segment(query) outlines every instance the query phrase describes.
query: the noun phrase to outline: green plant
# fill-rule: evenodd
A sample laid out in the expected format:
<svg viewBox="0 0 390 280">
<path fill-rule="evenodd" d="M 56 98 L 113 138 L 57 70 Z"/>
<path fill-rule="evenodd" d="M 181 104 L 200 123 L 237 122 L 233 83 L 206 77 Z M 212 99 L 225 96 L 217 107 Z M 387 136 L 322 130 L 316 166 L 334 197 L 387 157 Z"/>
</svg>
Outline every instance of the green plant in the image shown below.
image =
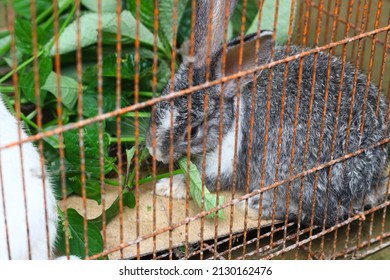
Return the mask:
<svg viewBox="0 0 390 280">
<path fill-rule="evenodd" d="M 22 108 L 21 116 L 31 134 L 48 131 L 61 124 L 65 125 L 115 110 L 119 106 L 123 108 L 135 102 L 136 51 L 135 47 L 137 11 L 136 0 L 121 1 L 122 9 L 120 16 L 122 49 L 120 61 L 121 65 L 121 91 L 120 104 L 117 104 L 117 26 L 116 0 L 101 0 L 101 16 L 98 15 L 97 0 L 81 0 L 81 13 L 79 25 L 75 19 L 77 1 L 59 0 L 57 10 L 53 5 L 53 0 L 36 0 L 35 27 L 32 22 L 30 0 L 12 0 L 13 8 L 16 14 L 14 28 L 16 50 L 11 49 L 11 35 L 9 31 L 0 32 L 0 74 L 0 92 L 5 94 L 4 98 L 11 108 L 14 103 L 14 96 L 19 96 Z M 134 164 L 131 164 L 135 149 L 134 112 L 121 115 L 120 124 L 122 132 L 118 140 L 116 117 L 78 129 L 63 132 L 63 144 L 58 135 L 43 138 L 44 153 L 49 170 L 53 177 L 57 199 L 63 198 L 62 181 L 65 181 L 66 195 L 83 195 L 84 191 L 87 197 L 101 203 L 101 172 L 106 183 L 121 186 L 127 185 L 123 192 L 124 205 L 131 208 L 135 206 L 135 199 L 131 189 L 134 183 Z M 153 93 L 154 35 L 154 0 L 142 1 L 140 8 L 140 20 L 139 29 L 140 47 L 138 95 L 139 101 L 148 100 L 160 92 L 170 77 L 172 43 L 175 39 L 178 49 L 191 33 L 191 13 L 192 3 L 188 0 L 159 0 L 159 27 L 157 37 L 157 54 L 158 58 L 157 87 Z M 71 252 L 84 258 L 87 254 L 84 250 L 84 219 L 75 209 L 67 209 L 68 225 L 68 234 Z M 103 251 L 103 242 L 100 232 L 102 221 L 102 216 L 88 221 L 88 238 L 95 241 L 89 243 L 89 256 Z M 118 170 L 116 154 L 109 151 L 120 141 L 127 151 L 128 171 L 127 181 L 118 182 L 113 179 Z M 257 0 L 247 0 L 246 30 L 257 26 Z M 150 116 L 150 110 L 139 111 L 140 131 L 140 161 L 145 160 L 148 154 L 142 146 L 144 130 Z M 241 4 L 229 27 L 229 37 L 236 36 L 241 32 Z M 106 213 L 107 222 L 119 212 L 119 197 L 109 208 Z M 65 228 L 60 225 L 58 249 L 65 254 Z M 178 34 L 173 39 L 172 25 L 173 11 L 177 3 Z M 97 47 L 99 18 L 101 19 L 102 57 L 98 62 L 99 51 Z M 76 55 L 78 44 L 82 47 L 82 73 L 78 73 Z M 12 84 L 13 66 L 14 58 L 17 62 L 18 84 Z M 41 106 L 43 119 L 42 127 L 38 123 L 36 104 Z M 62 115 L 58 116 L 57 103 L 57 96 L 60 92 L 61 96 Z M 35 76 L 38 76 L 40 101 L 36 99 Z M 55 21 L 59 22 L 59 41 L 55 42 Z M 208 193 L 206 201 L 215 204 L 216 197 Z M 84 151 L 80 150 L 80 131 L 82 131 Z M 37 33 L 37 41 L 33 43 L 32 35 L 34 28 Z M 99 97 L 98 92 L 102 92 L 102 108 L 99 109 Z M 58 52 L 60 56 L 60 65 L 56 65 L 55 56 Z M 38 60 L 38 74 L 34 70 L 34 59 Z M 82 172 L 81 152 L 84 156 L 84 172 Z M 153 180 L 147 175 L 139 183 Z M 62 226 L 65 213 L 59 210 Z M 63 146 L 64 158 L 61 162 L 60 151 Z M 189 172 L 192 179 L 197 177 L 193 170 Z M 186 171 L 186 161 L 182 161 L 181 167 Z M 80 89 L 82 93 L 82 100 L 78 100 Z M 0 0 L 7 6 L 8 1 Z M 84 104 L 80 111 L 80 101 Z M 168 176 L 170 174 L 163 174 L 158 177 Z M 101 82 L 97 79 L 101 74 Z M 180 169 L 173 173 L 181 173 Z M 102 66 L 100 73 L 99 62 Z"/>
</svg>

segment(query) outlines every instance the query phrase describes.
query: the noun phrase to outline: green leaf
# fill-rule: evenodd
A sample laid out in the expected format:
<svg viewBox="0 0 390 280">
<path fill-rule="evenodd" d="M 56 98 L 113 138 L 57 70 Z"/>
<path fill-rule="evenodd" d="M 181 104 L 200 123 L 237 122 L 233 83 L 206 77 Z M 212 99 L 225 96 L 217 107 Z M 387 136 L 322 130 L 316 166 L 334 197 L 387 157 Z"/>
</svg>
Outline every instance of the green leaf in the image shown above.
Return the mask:
<svg viewBox="0 0 390 280">
<path fill-rule="evenodd" d="M 100 179 L 100 156 L 104 157 L 104 175 L 111 171 L 114 167 L 114 163 L 115 159 L 108 156 L 108 148 L 109 140 L 106 134 L 103 135 L 103 147 L 104 155 L 100 155 L 99 138 L 99 123 L 94 123 L 83 128 L 84 138 L 83 137 L 84 144 L 85 168 L 88 178 Z M 80 137 L 79 130 L 71 130 L 64 133 L 65 154 L 66 158 L 73 167 L 75 171 L 81 171 L 80 146 Z M 103 133 L 105 129 L 103 124 Z"/>
<path fill-rule="evenodd" d="M 124 206 L 126 206 L 130 208 L 134 208 L 136 204 L 136 201 L 135 196 L 133 192 L 124 192 L 123 195 L 123 202 Z"/>
<path fill-rule="evenodd" d="M 181 158 L 179 162 L 180 167 L 184 173 L 188 175 L 190 179 L 190 192 L 191 196 L 195 201 L 199 207 L 202 207 L 202 181 L 198 169 L 191 161 L 190 165 L 190 169 L 188 170 L 187 162 L 187 158 Z M 214 209 L 217 205 L 217 197 L 215 194 L 211 194 L 208 189 L 204 185 L 204 210 L 207 211 Z M 218 218 L 224 218 L 224 213 L 223 209 L 218 211 Z M 219 199 L 219 205 L 222 205 L 224 202 L 224 197 L 220 196 Z M 209 218 L 215 218 L 215 212 L 214 212 L 206 216 Z"/>
<path fill-rule="evenodd" d="M 126 149 L 127 166 L 127 171 L 128 173 L 131 165 L 131 162 L 133 158 L 135 153 L 135 148 L 137 147 L 133 146 L 131 149 Z"/>
<path fill-rule="evenodd" d="M 70 253 L 84 259 L 87 257 L 85 253 L 85 247 L 86 243 L 84 237 L 84 218 L 74 209 L 70 208 L 67 209 L 68 225 L 68 233 L 70 249 Z M 103 243 L 103 239 L 100 232 L 99 228 L 95 225 L 89 221 L 87 221 L 88 239 L 88 256 L 92 256 L 100 253 L 104 250 Z M 64 256 L 66 253 L 65 231 L 64 222 L 63 218 L 59 220 L 58 232 L 57 247 Z"/>
<path fill-rule="evenodd" d="M 57 75 L 55 72 L 51 72 L 47 78 L 45 84 L 40 89 L 47 90 L 55 96 L 57 96 L 59 89 L 61 94 L 62 102 L 68 109 L 73 109 L 78 99 L 78 82 L 70 77 L 64 76 L 60 76 L 60 84 L 58 89 L 57 82 Z"/>
<path fill-rule="evenodd" d="M 142 1 L 140 7 L 140 11 L 141 23 L 151 31 L 153 32 L 154 30 L 154 5 L 155 1 L 151 0 L 149 1 Z M 136 4 L 137 0 L 130 0 L 128 1 L 129 7 L 129 9 L 133 15 L 136 15 Z"/>
<path fill-rule="evenodd" d="M 121 33 L 124 43 L 131 43 L 135 41 L 136 37 L 136 20 L 132 14 L 126 10 L 121 13 Z M 103 38 L 104 42 L 111 43 L 116 43 L 116 36 L 118 29 L 117 27 L 116 14 L 114 14 L 114 20 L 109 21 L 105 21 L 103 25 Z M 139 38 L 140 42 L 147 45 L 152 46 L 154 45 L 154 37 L 153 33 L 146 28 L 141 22 L 139 28 Z M 158 45 L 159 49 L 164 50 L 162 45 L 158 39 Z"/>
<path fill-rule="evenodd" d="M 98 12 L 98 3 L 99 1 L 101 2 L 101 6 L 102 12 L 116 12 L 116 8 L 117 2 L 116 0 L 103 0 L 105 1 L 98 0 L 81 0 L 81 3 L 90 10 L 94 12 Z"/>
<path fill-rule="evenodd" d="M 118 196 L 114 202 L 110 205 L 110 207 L 105 210 L 105 215 L 106 223 L 108 223 L 116 216 L 117 216 L 120 211 L 120 207 L 119 203 L 120 201 L 120 197 Z M 133 208 L 135 207 L 136 200 L 133 192 L 130 192 L 125 189 L 122 193 L 123 203 L 123 205 L 128 207 L 132 209 Z M 89 221 L 95 225 L 100 229 L 102 228 L 103 218 L 103 214 L 102 214 L 97 217 L 93 219 L 89 220 Z"/>
<path fill-rule="evenodd" d="M 11 37 L 12 36 L 8 35 L 2 38 L 0 38 L 0 57 L 1 57 L 10 49 L 11 41 Z M 0 61 L 1 63 L 1 59 Z"/>
<path fill-rule="evenodd" d="M 99 205 L 101 202 L 101 187 L 100 182 L 98 179 L 90 178 L 89 175 L 87 179 L 86 177 L 85 187 L 86 197 L 95 200 Z M 67 178 L 67 187 L 69 186 L 74 192 L 80 196 L 84 195 L 83 194 L 83 189 L 82 191 L 83 186 L 81 180 L 81 175 L 70 177 L 69 175 Z"/>
<path fill-rule="evenodd" d="M 13 0 L 12 3 L 14 11 L 20 16 L 30 19 L 31 17 L 31 1 L 29 0 Z M 37 13 L 37 15 L 41 13 L 43 11 L 50 8 L 52 5 L 52 0 L 36 0 L 35 2 Z"/>
<path fill-rule="evenodd" d="M 138 68 L 140 79 L 152 78 L 153 55 L 149 50 L 142 49 L 140 52 L 140 58 Z M 126 53 L 122 56 L 121 60 L 121 78 L 123 79 L 134 80 L 135 76 L 135 51 Z M 103 66 L 102 73 L 103 77 L 108 77 L 117 78 L 117 54 L 112 54 L 107 56 L 103 60 Z M 86 80 L 90 77 L 97 77 L 98 70 L 98 66 L 97 65 L 87 68 L 85 75 L 87 78 L 83 79 Z"/>
<path fill-rule="evenodd" d="M 286 43 L 288 38 L 288 33 L 292 1 L 290 0 L 283 1 L 283 5 L 279 5 L 277 26 L 276 29 L 276 43 L 281 44 Z M 261 21 L 260 28 L 263 30 L 274 30 L 274 19 L 276 4 L 274 0 L 265 0 L 261 14 Z M 258 16 L 257 14 L 250 27 L 247 32 L 248 34 L 257 32 L 258 22 Z"/>
<path fill-rule="evenodd" d="M 83 115 L 88 118 L 98 115 L 98 95 L 97 90 L 89 86 L 83 93 Z M 103 113 L 114 111 L 116 108 L 117 99 L 115 86 L 107 82 L 107 87 L 103 87 Z M 130 104 L 129 100 L 127 99 L 125 94 L 122 91 L 121 102 L 121 107 L 129 106 Z"/>
<path fill-rule="evenodd" d="M 27 100 L 35 104 L 36 104 L 35 85 L 35 77 L 33 69 L 23 74 L 20 79 L 19 85 Z M 48 57 L 39 59 L 39 85 L 44 85 L 47 79 L 52 71 L 52 60 Z M 43 104 L 47 94 L 47 91 L 41 89 L 40 94 L 41 104 Z"/>
<path fill-rule="evenodd" d="M 16 19 L 15 24 L 15 31 L 16 43 L 17 49 L 23 52 L 23 53 L 30 54 L 33 52 L 33 40 L 32 33 L 33 35 L 32 25 L 30 21 L 19 18 L 20 19 Z M 46 43 L 48 39 L 45 31 L 37 26 L 37 38 L 38 48 L 42 47 Z"/>
<path fill-rule="evenodd" d="M 160 0 L 159 3 L 160 25 L 161 28 L 165 36 L 165 37 L 169 42 L 172 46 L 173 36 L 173 28 L 174 4 L 175 0 Z M 177 12 L 177 24 L 181 23 L 180 22 L 186 7 L 188 0 L 181 0 L 183 1 L 178 1 Z"/>
<path fill-rule="evenodd" d="M 84 13 L 80 18 L 80 43 L 82 48 L 95 44 L 97 41 L 98 13 Z M 60 36 L 59 41 L 59 53 L 62 54 L 68 53 L 77 50 L 77 22 L 75 21 L 68 25 Z M 116 22 L 116 13 L 104 13 L 101 15 L 102 25 L 107 24 L 107 22 Z M 55 46 L 54 44 L 50 51 L 50 55 L 54 55 L 56 52 Z"/>
</svg>

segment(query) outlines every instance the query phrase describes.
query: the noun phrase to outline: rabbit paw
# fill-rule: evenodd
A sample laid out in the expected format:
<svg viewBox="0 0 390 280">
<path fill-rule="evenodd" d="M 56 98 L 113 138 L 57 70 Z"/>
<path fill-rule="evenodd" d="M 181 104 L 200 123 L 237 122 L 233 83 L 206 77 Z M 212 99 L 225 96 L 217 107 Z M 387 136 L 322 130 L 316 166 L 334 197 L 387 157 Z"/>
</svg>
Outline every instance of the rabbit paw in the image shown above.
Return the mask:
<svg viewBox="0 0 390 280">
<path fill-rule="evenodd" d="M 257 195 L 248 199 L 248 204 L 246 207 L 246 203 L 245 200 L 239 202 L 237 205 L 240 210 L 240 211 L 245 212 L 245 208 L 247 207 L 247 214 L 249 219 L 256 220 L 259 218 L 259 213 L 260 197 L 261 196 Z M 264 219 L 271 219 L 272 215 L 272 207 L 273 199 L 269 197 L 268 193 L 265 193 L 263 197 L 261 213 L 261 218 Z"/>
<path fill-rule="evenodd" d="M 175 199 L 184 199 L 186 196 L 186 183 L 185 178 L 183 174 L 179 174 L 172 177 L 172 197 Z M 156 194 L 160 196 L 164 196 L 169 197 L 170 195 L 170 178 L 163 178 L 156 183 Z"/>
</svg>

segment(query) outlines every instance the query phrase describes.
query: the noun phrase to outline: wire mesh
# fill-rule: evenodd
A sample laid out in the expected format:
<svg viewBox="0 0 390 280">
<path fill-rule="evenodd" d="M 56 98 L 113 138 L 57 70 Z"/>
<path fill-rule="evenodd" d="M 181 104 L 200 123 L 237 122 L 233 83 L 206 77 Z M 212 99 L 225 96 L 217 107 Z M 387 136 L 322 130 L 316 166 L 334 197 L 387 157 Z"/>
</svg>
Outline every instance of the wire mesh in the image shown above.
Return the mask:
<svg viewBox="0 0 390 280">
<path fill-rule="evenodd" d="M 3 125 L 0 134 L 0 239 L 0 258 L 35 258 L 36 242 L 44 242 L 43 259 L 61 255 L 95 259 L 321 259 L 364 258 L 390 246 L 389 199 L 388 164 L 383 171 L 383 180 L 370 179 L 377 196 L 385 184 L 381 202 L 366 208 L 370 194 L 361 193 L 357 201 L 347 200 L 349 211 L 345 213 L 344 197 L 338 197 L 337 207 L 329 204 L 334 194 L 334 173 L 341 172 L 340 186 L 348 187 L 355 183 L 346 174 L 351 162 L 379 150 L 387 155 L 390 87 L 389 62 L 390 2 L 361 0 L 337 1 L 312 0 L 270 1 L 265 0 L 197 1 L 97 1 L 94 8 L 79 0 L 62 4 L 54 0 L 46 12 L 39 1 L 32 1 L 27 10 L 29 15 L 24 18 L 14 0 L 0 4 L 0 11 L 7 16 L 0 30 L 0 90 L 7 105 L 17 121 L 17 137 L 8 139 Z M 21 165 L 11 167 L 22 174 L 20 184 L 23 201 L 21 218 L 25 235 L 25 255 L 18 255 L 12 235 L 14 209 L 10 206 L 4 157 L 11 150 Z M 36 172 L 41 181 L 42 197 L 33 199 L 44 206 L 44 212 L 31 214 L 31 170 L 26 170 L 26 161 L 32 161 L 23 148 L 30 143 L 36 144 Z M 368 128 L 372 134 L 381 128 L 386 135 L 366 145 L 362 139 Z M 74 33 L 75 47 L 65 55 L 66 41 L 60 39 L 70 30 Z M 197 161 L 198 169 L 187 173 L 176 164 L 179 155 L 186 158 L 187 171 Z M 47 86 L 49 74 L 43 79 L 44 61 L 51 61 L 52 87 Z M 281 28 L 285 31 L 285 55 L 278 54 Z M 42 227 L 43 240 L 34 240 L 30 228 Z M 323 200 L 325 207 L 319 223 L 316 217 L 317 204 Z M 263 96 L 258 88 L 265 74 L 268 82 Z M 340 72 L 337 85 L 331 84 L 337 62 Z M 196 170 L 199 176 L 198 205 L 194 189 Z M 42 32 L 44 28 L 53 38 L 42 45 Z M 54 192 L 59 202 L 54 210 L 48 206 Z M 27 93 L 25 81 L 29 70 L 32 99 Z M 285 142 L 286 129 L 292 129 L 290 148 Z M 212 186 L 215 199 L 210 209 L 208 187 Z M 363 99 L 359 95 L 362 72 L 365 76 Z M 55 246 L 51 231 L 53 226 L 60 232 Z M 283 68 L 280 85 L 275 82 L 279 66 Z M 272 29 L 269 42 L 263 40 L 265 29 Z M 285 118 L 292 116 L 291 128 L 285 128 Z M 74 102 L 69 106 L 69 92 L 72 85 Z M 323 96 L 323 106 L 318 113 L 318 96 Z M 85 43 L 87 31 L 93 32 L 91 42 Z M 372 95 L 373 85 L 384 97 Z M 257 123 L 261 109 L 265 125 Z M 272 17 L 268 16 L 270 2 L 274 2 Z M 295 191 L 299 192 L 299 205 L 294 204 Z M 248 35 L 250 19 L 255 35 Z M 250 6 L 259 9 L 255 16 L 251 15 Z M 234 50 L 236 55 L 234 65 L 229 56 Z M 275 96 L 280 93 L 280 103 L 275 107 Z M 307 61 L 312 61 L 311 72 L 307 73 Z M 270 50 L 265 59 L 262 52 L 267 46 Z M 336 210 L 334 224 L 327 223 Z M 46 95 L 48 91 L 53 94 L 49 104 Z M 20 31 L 27 32 L 28 40 L 22 37 Z M 149 118 L 149 124 L 142 123 L 145 115 Z M 210 172 L 215 172 L 215 181 L 210 179 Z M 338 147 L 340 136 L 344 141 L 342 147 Z M 367 170 L 375 164 L 366 161 Z M 307 183 L 312 182 L 309 198 Z M 20 54 L 31 56 L 23 61 Z M 293 93 L 295 100 L 288 111 Z M 168 78 L 161 82 L 161 72 Z M 315 154 L 315 164 L 308 158 Z M 70 83 L 69 69 L 74 72 Z M 144 87 L 151 92 L 146 98 Z M 263 136 L 259 145 L 259 129 Z M 52 212 L 60 218 L 52 220 Z M 73 65 L 66 65 L 71 56 Z M 275 153 L 269 150 L 270 145 L 275 147 Z M 302 109 L 308 117 L 302 119 Z M 280 207 L 286 209 L 280 217 Z M 271 205 L 265 198 L 271 196 Z M 255 46 L 248 51 L 250 42 Z M 25 51 L 26 40 L 30 47 Z"/>
</svg>

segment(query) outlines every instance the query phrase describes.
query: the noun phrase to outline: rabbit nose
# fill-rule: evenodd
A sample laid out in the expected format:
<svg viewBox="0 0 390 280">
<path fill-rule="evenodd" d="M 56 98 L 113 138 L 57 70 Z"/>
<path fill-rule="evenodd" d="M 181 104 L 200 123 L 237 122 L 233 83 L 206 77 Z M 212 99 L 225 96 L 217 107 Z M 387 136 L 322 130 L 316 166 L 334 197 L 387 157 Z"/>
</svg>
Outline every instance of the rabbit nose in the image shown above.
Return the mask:
<svg viewBox="0 0 390 280">
<path fill-rule="evenodd" d="M 162 154 L 158 147 L 156 147 L 155 152 L 156 160 L 159 161 L 164 162 L 162 163 L 167 163 L 168 161 L 168 160 L 163 158 Z M 148 146 L 147 148 L 149 152 L 149 153 L 152 157 L 154 155 L 153 148 L 154 147 Z"/>
</svg>

